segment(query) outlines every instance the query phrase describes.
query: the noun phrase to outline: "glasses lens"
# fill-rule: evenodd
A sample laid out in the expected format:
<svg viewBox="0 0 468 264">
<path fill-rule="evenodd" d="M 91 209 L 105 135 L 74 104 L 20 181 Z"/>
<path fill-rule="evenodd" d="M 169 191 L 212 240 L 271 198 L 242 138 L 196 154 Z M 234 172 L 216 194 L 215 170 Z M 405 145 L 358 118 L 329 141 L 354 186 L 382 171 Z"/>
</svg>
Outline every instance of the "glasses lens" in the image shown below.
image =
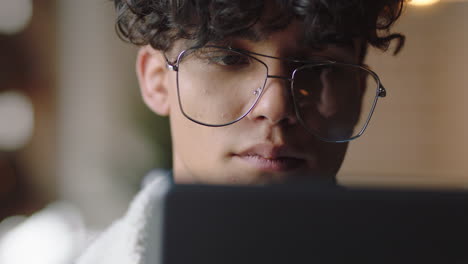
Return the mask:
<svg viewBox="0 0 468 264">
<path fill-rule="evenodd" d="M 368 71 L 363 68 L 351 65 L 330 63 L 321 65 L 305 66 L 295 71 L 293 85 L 293 93 L 295 100 L 295 106 L 301 120 L 306 128 L 320 138 L 331 141 L 342 141 L 350 139 L 361 134 L 365 128 L 374 106 L 378 85 L 377 79 Z"/>
<path fill-rule="evenodd" d="M 238 120 L 244 116 L 256 102 L 260 95 L 265 83 L 267 72 L 266 66 L 261 62 L 250 56 L 227 49 L 212 47 L 198 48 L 200 49 L 187 50 L 179 60 L 178 69 L 178 87 L 180 104 L 182 111 L 188 118 L 206 125 L 225 125 Z"/>
</svg>

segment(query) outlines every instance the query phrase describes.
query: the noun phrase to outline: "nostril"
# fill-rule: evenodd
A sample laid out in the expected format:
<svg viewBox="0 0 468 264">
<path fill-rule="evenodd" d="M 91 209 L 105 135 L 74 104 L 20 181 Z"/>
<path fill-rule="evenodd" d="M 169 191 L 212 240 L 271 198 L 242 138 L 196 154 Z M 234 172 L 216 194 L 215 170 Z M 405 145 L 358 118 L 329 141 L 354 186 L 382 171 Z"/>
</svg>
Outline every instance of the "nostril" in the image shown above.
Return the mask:
<svg viewBox="0 0 468 264">
<path fill-rule="evenodd" d="M 260 122 L 266 122 L 270 123 L 274 125 L 285 126 L 291 126 L 297 124 L 297 120 L 298 121 L 296 117 L 291 115 L 284 116 L 283 118 L 277 119 L 271 119 L 270 117 L 261 115 L 262 116 L 257 116 L 255 117 L 255 121 Z"/>
</svg>

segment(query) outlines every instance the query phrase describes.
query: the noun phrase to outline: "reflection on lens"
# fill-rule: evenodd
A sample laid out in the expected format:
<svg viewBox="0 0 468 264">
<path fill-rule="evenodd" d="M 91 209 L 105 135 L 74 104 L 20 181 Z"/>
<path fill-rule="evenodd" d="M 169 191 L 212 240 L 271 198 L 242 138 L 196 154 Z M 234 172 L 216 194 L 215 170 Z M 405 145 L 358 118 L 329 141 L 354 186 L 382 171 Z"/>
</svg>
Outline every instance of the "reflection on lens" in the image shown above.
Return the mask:
<svg viewBox="0 0 468 264">
<path fill-rule="evenodd" d="M 250 56 L 227 49 L 211 47 L 207 47 L 198 49 L 186 51 L 179 60 L 178 69 L 178 89 L 181 109 L 186 116 L 194 121 L 209 125 L 215 126 L 224 125 L 236 121 L 244 116 L 255 103 L 259 97 L 263 88 L 267 73 L 267 68 L 265 64 Z"/>
<path fill-rule="evenodd" d="M 335 63 L 325 63 L 319 65 L 305 66 L 295 71 L 293 85 L 293 93 L 295 101 L 295 107 L 304 126 L 319 138 L 331 141 L 344 141 L 359 135 L 365 127 L 374 105 L 378 83 L 377 79 L 367 70 L 358 66 Z"/>
</svg>

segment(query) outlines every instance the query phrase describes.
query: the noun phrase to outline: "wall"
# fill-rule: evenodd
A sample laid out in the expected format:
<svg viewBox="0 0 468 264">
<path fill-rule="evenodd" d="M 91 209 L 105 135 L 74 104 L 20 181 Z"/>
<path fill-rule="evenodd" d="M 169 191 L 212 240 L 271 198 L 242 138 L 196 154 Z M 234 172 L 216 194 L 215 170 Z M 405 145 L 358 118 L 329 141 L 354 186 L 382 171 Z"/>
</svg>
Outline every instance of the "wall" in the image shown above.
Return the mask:
<svg viewBox="0 0 468 264">
<path fill-rule="evenodd" d="M 468 164 L 467 160 L 468 138 L 468 121 L 466 117 L 468 110 L 466 105 L 468 82 L 467 72 L 468 66 L 468 32 L 468 3 L 441 3 L 428 7 L 408 7 L 394 30 L 407 35 L 407 41 L 404 49 L 396 58 L 374 50 L 370 55 L 367 62 L 381 77 L 389 95 L 379 102 L 369 129 L 362 138 L 352 143 L 345 163 L 339 178 L 346 183 L 360 183 L 369 182 L 378 184 L 455 186 L 459 187 L 468 186 Z"/>
</svg>

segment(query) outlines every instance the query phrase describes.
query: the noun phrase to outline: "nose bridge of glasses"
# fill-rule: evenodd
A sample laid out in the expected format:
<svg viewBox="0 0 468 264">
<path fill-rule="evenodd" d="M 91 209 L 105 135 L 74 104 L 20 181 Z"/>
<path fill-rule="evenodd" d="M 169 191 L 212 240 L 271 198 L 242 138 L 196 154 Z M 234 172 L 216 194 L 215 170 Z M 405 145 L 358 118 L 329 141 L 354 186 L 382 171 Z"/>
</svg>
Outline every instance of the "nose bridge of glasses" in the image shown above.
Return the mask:
<svg viewBox="0 0 468 264">
<path fill-rule="evenodd" d="M 269 75 L 268 73 L 267 78 L 279 79 L 284 80 L 290 82 L 293 80 L 292 78 L 284 76 L 274 75 Z"/>
<path fill-rule="evenodd" d="M 263 93 L 262 92 L 261 97 L 253 109 L 253 110 L 249 116 L 257 118 L 261 117 L 275 124 L 287 120 L 288 123 L 295 123 L 296 119 L 296 116 L 293 105 L 293 100 L 289 89 L 292 79 L 289 77 L 278 75 L 272 75 L 268 74 Z M 281 71 L 274 71 L 279 73 Z"/>
<path fill-rule="evenodd" d="M 280 94 L 288 100 L 291 98 L 286 98 L 292 81 L 292 71 L 290 63 L 286 60 L 282 59 L 282 58 L 263 55 L 265 56 L 262 59 L 267 67 L 268 71 L 266 77 L 265 92 L 268 92 L 268 90 L 280 88 L 278 89 L 281 90 Z"/>
<path fill-rule="evenodd" d="M 255 53 L 253 56 L 263 63 L 267 68 L 268 72 L 266 78 L 280 79 L 291 82 L 292 80 L 292 73 L 293 71 L 291 61 L 290 59 L 261 54 Z"/>
</svg>

